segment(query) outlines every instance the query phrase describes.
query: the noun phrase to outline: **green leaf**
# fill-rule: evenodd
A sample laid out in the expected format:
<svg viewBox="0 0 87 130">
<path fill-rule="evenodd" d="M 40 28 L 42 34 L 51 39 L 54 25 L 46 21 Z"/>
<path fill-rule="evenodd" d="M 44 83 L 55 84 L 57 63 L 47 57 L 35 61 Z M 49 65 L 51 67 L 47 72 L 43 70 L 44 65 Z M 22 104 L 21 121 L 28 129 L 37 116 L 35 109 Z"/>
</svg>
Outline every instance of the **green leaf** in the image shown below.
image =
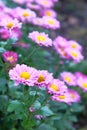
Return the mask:
<svg viewBox="0 0 87 130">
<path fill-rule="evenodd" d="M 2 47 L 0 47 L 0 53 L 7 51 Z"/>
<path fill-rule="evenodd" d="M 42 124 L 39 126 L 40 127 L 35 130 L 58 130 L 52 126 L 51 126 L 47 124 Z"/>
<path fill-rule="evenodd" d="M 39 109 L 41 106 L 41 104 L 38 100 L 34 102 L 33 106 L 35 109 Z"/>
<path fill-rule="evenodd" d="M 6 84 L 7 82 L 8 81 L 4 78 L 0 78 L 0 91 L 2 92 L 6 92 L 7 88 Z"/>
<path fill-rule="evenodd" d="M 53 115 L 53 113 L 48 106 L 45 106 L 41 108 L 41 112 L 43 116 L 49 116 Z"/>
<path fill-rule="evenodd" d="M 78 104 L 74 103 L 75 104 L 72 104 L 71 112 L 80 112 L 84 109 L 83 106 L 82 106 Z"/>
<path fill-rule="evenodd" d="M 10 101 L 10 102 L 7 109 L 8 112 L 18 111 L 21 112 L 23 111 L 24 107 L 23 103 L 22 103 L 17 100 L 14 100 Z"/>
<path fill-rule="evenodd" d="M 0 110 L 4 110 L 7 106 L 8 102 L 8 96 L 6 95 L 0 95 Z"/>
</svg>

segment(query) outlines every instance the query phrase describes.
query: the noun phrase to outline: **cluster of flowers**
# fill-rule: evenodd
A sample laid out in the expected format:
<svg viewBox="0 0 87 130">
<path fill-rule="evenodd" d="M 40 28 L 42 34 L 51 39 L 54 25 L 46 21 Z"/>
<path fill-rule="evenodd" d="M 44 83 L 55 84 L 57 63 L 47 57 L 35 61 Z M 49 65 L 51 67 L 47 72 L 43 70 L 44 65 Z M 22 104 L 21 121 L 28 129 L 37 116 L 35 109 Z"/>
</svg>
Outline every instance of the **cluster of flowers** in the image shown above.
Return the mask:
<svg viewBox="0 0 87 130">
<path fill-rule="evenodd" d="M 22 32 L 21 30 L 22 24 L 27 24 L 25 23 L 41 26 L 45 28 L 55 29 L 60 28 L 60 22 L 53 16 L 56 16 L 55 12 L 49 8 L 53 7 L 55 1 L 53 0 L 40 0 L 42 1 L 37 0 L 33 1 L 35 0 L 27 1 L 29 0 L 24 0 L 18 1 L 20 0 L 14 0 L 15 2 L 27 5 L 27 6 L 28 7 L 24 8 L 18 6 L 14 8 L 9 8 L 5 6 L 1 1 L 0 4 L 0 28 L 1 26 L 0 30 L 1 38 L 6 39 L 13 37 L 14 38 L 20 39 L 22 36 Z M 38 6 L 39 7 L 39 11 L 38 10 L 38 8 L 33 8 Z M 40 13 L 44 15 L 41 15 L 37 13 L 39 12 L 40 12 Z M 32 9 L 37 9 L 34 11 L 30 9 Z M 35 4 L 34 6 L 32 2 L 36 3 Z M 41 13 L 41 9 L 43 12 Z M 39 15 L 39 16 L 38 18 L 37 14 Z M 42 9 L 43 8 L 45 9 Z"/>
<path fill-rule="evenodd" d="M 55 5 L 53 4 L 59 0 L 13 0 L 15 2 L 21 5 L 25 5 L 26 8 L 20 7 L 10 8 L 6 7 L 0 0 L 0 30 L 1 38 L 6 40 L 13 37 L 19 40 L 22 36 L 22 24 L 31 24 L 35 26 L 39 26 L 45 28 L 54 30 L 60 28 L 60 23 L 56 18 L 56 14 L 54 10 L 51 8 Z M 17 64 L 14 68 L 9 71 L 9 75 L 12 80 L 14 80 L 16 85 L 21 84 L 27 85 L 30 86 L 37 86 L 40 88 L 45 87 L 47 91 L 47 93 L 51 95 L 52 100 L 63 102 L 70 104 L 73 102 L 77 102 L 80 101 L 80 95 L 75 90 L 69 89 L 67 87 L 63 81 L 56 79 L 53 78 L 52 74 L 45 70 L 36 70 L 36 69 L 23 64 L 21 65 Z M 43 32 L 39 33 L 38 31 L 34 31 L 30 33 L 29 32 L 28 38 L 30 38 L 40 46 L 44 45 L 44 46 L 48 47 L 53 45 L 56 50 L 61 57 L 64 58 L 68 59 L 72 59 L 76 62 L 79 62 L 84 59 L 81 53 L 83 48 L 75 41 L 73 40 L 68 40 L 60 36 L 58 36 L 53 42 L 48 36 L 48 35 Z M 67 77 L 63 78 L 64 75 L 60 74 L 64 81 L 65 81 L 66 78 L 67 83 L 68 83 L 73 86 L 78 85 L 86 91 L 87 89 L 86 76 L 80 73 L 76 73 L 76 76 L 79 77 L 77 82 L 74 82 L 75 77 L 73 76 L 69 77 L 67 72 Z M 18 54 L 15 52 L 11 51 L 7 51 L 2 54 L 2 55 L 4 59 L 6 62 L 10 62 L 10 64 L 12 64 L 16 63 L 18 59 Z M 22 43 L 18 42 L 18 45 L 24 47 L 28 47 L 28 46 Z M 83 78 L 85 79 L 84 81 L 83 83 Z"/>
<path fill-rule="evenodd" d="M 13 37 L 13 38 L 17 38 L 17 39 L 21 38 L 22 34 L 21 27 L 22 27 L 22 23 L 17 19 L 12 17 L 11 13 L 12 11 L 12 9 L 7 7 L 0 1 L 0 37 L 5 40 L 6 40 Z"/>
<path fill-rule="evenodd" d="M 35 86 L 39 87 L 41 89 L 43 87 L 47 88 L 46 89 L 48 94 L 50 94 L 52 100 L 62 102 L 66 102 L 64 103 L 71 104 L 73 102 L 79 102 L 80 100 L 80 95 L 74 90 L 70 89 L 66 86 L 64 82 L 58 79 L 54 79 L 52 73 L 47 72 L 49 71 L 43 70 L 36 70 L 35 68 L 27 66 L 28 65 L 23 64 L 21 65 L 17 64 L 14 68 L 9 71 L 9 75 L 11 80 L 14 80 L 15 84 L 15 85 L 22 84 L 30 86 L 33 86 L 31 87 Z"/>
<path fill-rule="evenodd" d="M 83 61 L 84 56 L 83 58 L 82 52 L 82 48 L 80 44 L 73 40 L 68 40 L 61 36 L 59 36 L 54 40 L 53 44 L 55 48 L 55 49 L 59 55 L 63 58 L 67 59 L 71 59 L 75 61 L 76 63 L 81 61 L 82 59 Z"/>
<path fill-rule="evenodd" d="M 70 72 L 62 72 L 60 76 L 62 77 L 60 78 L 68 84 L 66 85 L 73 86 L 78 86 L 85 92 L 87 92 L 87 75 L 82 74 L 84 73 L 79 72 L 75 72 L 74 74 Z"/>
<path fill-rule="evenodd" d="M 26 6 L 26 8 L 18 7 L 20 6 L 13 8 L 9 8 L 5 6 L 1 1 L 0 4 L 0 24 L 0 32 L 1 36 L 0 37 L 6 40 L 13 37 L 14 39 L 15 37 L 18 41 L 14 44 L 16 44 L 23 47 L 29 47 L 28 44 L 26 44 L 19 42 L 23 34 L 22 29 L 21 31 L 22 25 L 23 24 L 31 24 L 39 26 L 50 29 L 56 29 L 60 28 L 60 23 L 56 18 L 55 19 L 56 15 L 51 8 L 52 8 L 54 4 L 57 0 L 21 0 L 22 1 L 16 0 L 12 0 L 15 2 L 19 4 L 25 4 Z M 44 46 L 48 47 L 53 45 L 56 50 L 60 55 L 62 58 L 71 59 L 75 61 L 76 62 L 80 62 L 82 59 L 83 61 L 83 55 L 81 54 L 82 50 L 82 48 L 77 42 L 73 40 L 69 40 L 69 41 L 64 38 L 60 36 L 58 36 L 53 42 L 48 36 L 48 34 L 44 33 L 45 32 L 39 33 L 38 31 L 34 31 L 30 33 L 29 32 L 28 38 L 30 38 L 40 46 L 44 45 Z M 40 8 L 34 8 L 35 7 L 39 6 L 38 7 Z M 40 16 L 42 17 L 38 17 L 37 14 Z M 35 9 L 35 11 L 32 11 L 33 8 L 33 10 Z M 38 13 L 39 11 L 40 13 L 40 14 Z M 14 57 L 12 56 L 11 54 L 11 57 Z M 15 59 L 13 58 L 14 60 L 15 62 Z M 33 6 L 28 6 L 31 5 Z M 11 61 L 10 63 L 12 63 Z M 5 58 L 6 60 L 6 57 Z"/>
<path fill-rule="evenodd" d="M 30 35 L 28 37 L 30 38 L 40 46 L 44 45 L 45 46 L 51 46 L 53 45 L 56 50 L 58 54 L 60 54 L 61 57 L 69 60 L 72 59 L 75 63 L 76 61 L 76 63 L 81 61 L 81 59 L 82 61 L 84 57 L 83 56 L 81 53 L 82 52 L 82 48 L 80 44 L 73 40 L 69 40 L 69 41 L 62 37 L 63 36 L 58 36 L 53 42 L 49 37 L 48 39 L 48 35 L 44 33 L 39 33 L 38 31 L 34 31 L 28 34 Z"/>
</svg>

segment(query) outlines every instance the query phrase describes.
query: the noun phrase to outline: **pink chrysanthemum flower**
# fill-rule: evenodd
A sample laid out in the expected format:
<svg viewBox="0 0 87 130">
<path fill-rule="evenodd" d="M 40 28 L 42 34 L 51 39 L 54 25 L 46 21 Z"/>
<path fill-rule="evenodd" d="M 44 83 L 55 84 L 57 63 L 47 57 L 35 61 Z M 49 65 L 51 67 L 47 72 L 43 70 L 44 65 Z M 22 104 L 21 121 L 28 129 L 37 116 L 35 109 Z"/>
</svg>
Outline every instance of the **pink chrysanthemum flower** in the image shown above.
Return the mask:
<svg viewBox="0 0 87 130">
<path fill-rule="evenodd" d="M 44 9 L 46 10 L 42 10 L 40 13 L 40 16 L 45 16 L 56 17 L 57 16 L 56 12 L 52 9 Z"/>
<path fill-rule="evenodd" d="M 10 37 L 17 39 L 20 39 L 22 36 L 22 30 L 18 28 L 15 28 L 11 30 Z"/>
<path fill-rule="evenodd" d="M 83 89 L 84 92 L 87 92 L 87 76 L 82 74 L 79 74 L 81 75 L 76 77 L 78 77 L 77 80 L 77 85 L 82 89 Z"/>
<path fill-rule="evenodd" d="M 66 51 L 70 58 L 71 59 L 75 60 L 73 61 L 77 63 L 84 59 L 84 58 L 80 51 L 76 49 L 68 48 L 64 51 Z"/>
<path fill-rule="evenodd" d="M 56 51 L 62 58 L 69 59 L 69 57 L 67 53 L 66 51 L 65 53 L 65 48 L 69 47 L 68 46 L 68 43 L 66 39 L 64 37 L 60 36 L 56 37 L 56 38 L 53 42 L 54 47 Z"/>
<path fill-rule="evenodd" d="M 61 77 L 68 85 L 72 86 L 76 86 L 76 79 L 75 75 L 69 72 L 63 72 L 61 73 Z"/>
<path fill-rule="evenodd" d="M 15 17 L 25 23 L 33 21 L 31 20 L 36 17 L 36 13 L 33 11 L 29 9 L 24 9 L 19 7 L 15 9 L 14 8 L 13 13 L 15 13 Z M 14 17 L 14 16 L 13 15 L 13 17 Z"/>
<path fill-rule="evenodd" d="M 60 54 L 61 57 L 67 59 L 71 59 L 75 61 L 75 62 L 79 62 L 84 59 L 83 58 L 83 57 L 81 53 L 82 48 L 77 42 L 73 40 L 69 40 L 69 41 L 61 36 L 59 36 L 54 40 L 53 44 L 58 54 Z"/>
<path fill-rule="evenodd" d="M 0 23 L 0 27 L 1 26 L 7 29 L 8 29 L 21 28 L 22 23 L 20 23 L 17 19 L 13 19 L 9 18 L 10 19 L 6 18 L 5 19 L 3 18 Z"/>
<path fill-rule="evenodd" d="M 54 46 L 57 51 L 57 48 L 64 48 L 68 47 L 67 39 L 61 36 L 57 36 L 59 37 L 56 37 L 53 43 Z"/>
<path fill-rule="evenodd" d="M 50 0 L 35 0 L 35 2 L 45 8 L 51 8 L 53 6 L 53 2 Z"/>
<path fill-rule="evenodd" d="M 54 41 L 53 44 L 56 51 L 62 58 L 69 59 L 69 55 L 68 57 L 67 52 L 65 52 L 65 48 L 69 47 L 68 46 L 67 40 L 63 37 L 62 36 L 58 36 Z"/>
<path fill-rule="evenodd" d="M 47 72 L 49 71 L 44 70 L 41 70 L 37 71 L 37 80 L 35 84 L 36 85 L 39 87 L 47 87 L 47 86 L 51 81 L 53 78 L 52 73 Z"/>
<path fill-rule="evenodd" d="M 72 101 L 71 96 L 68 92 L 63 93 L 65 94 L 61 94 L 59 95 L 55 94 L 51 97 L 53 101 L 64 102 L 70 105 Z"/>
<path fill-rule="evenodd" d="M 80 96 L 78 92 L 74 90 L 70 89 L 68 89 L 68 93 L 70 94 L 71 98 L 71 102 L 79 102 L 80 100 Z"/>
<path fill-rule="evenodd" d="M 86 75 L 80 72 L 75 72 L 75 74 L 74 74 L 76 77 L 76 79 L 83 78 L 81 77 L 85 78 L 86 76 Z"/>
<path fill-rule="evenodd" d="M 18 58 L 18 54 L 15 52 L 11 51 L 7 51 L 2 54 L 2 55 L 5 61 L 10 63 L 11 64 L 15 63 L 16 61 L 17 63 Z"/>
<path fill-rule="evenodd" d="M 43 25 L 43 21 L 42 18 L 38 17 L 37 17 L 32 20 L 32 24 L 39 26 L 42 26 Z"/>
<path fill-rule="evenodd" d="M 59 54 L 61 58 L 68 59 L 70 59 L 70 57 L 67 53 L 64 48 L 60 47 L 58 48 L 56 48 L 57 53 Z"/>
<path fill-rule="evenodd" d="M 48 93 L 53 94 L 62 94 L 66 92 L 67 92 L 67 86 L 64 84 L 65 83 L 57 79 L 53 79 L 49 85 L 48 85 L 47 89 Z"/>
<path fill-rule="evenodd" d="M 43 23 L 43 27 L 50 29 L 55 29 L 53 30 L 60 28 L 60 22 L 54 18 L 52 17 L 47 16 L 43 16 L 43 18 L 42 18 L 44 22 Z"/>
<path fill-rule="evenodd" d="M 73 49 L 76 49 L 80 51 L 82 50 L 82 48 L 80 44 L 73 40 L 69 40 L 68 42 L 69 46 Z"/>
<path fill-rule="evenodd" d="M 40 33 L 37 31 L 33 31 L 35 32 L 29 33 L 29 36 L 28 37 L 30 38 L 40 46 L 44 45 L 44 46 L 48 47 L 46 46 L 52 46 L 52 41 L 48 36 L 48 34 L 43 33 L 45 32 Z"/>
<path fill-rule="evenodd" d="M 28 67 L 28 66 L 23 64 L 21 65 L 17 64 L 14 68 L 9 71 L 9 75 L 11 80 L 14 80 L 16 85 L 21 84 L 28 85 L 29 86 L 33 86 L 35 84 L 36 80 L 36 69 L 32 68 L 33 67 Z"/>
<path fill-rule="evenodd" d="M 1 29 L 0 30 L 0 36 L 1 38 L 6 40 L 10 38 L 10 32 L 7 30 L 9 29 L 3 28 Z"/>
</svg>

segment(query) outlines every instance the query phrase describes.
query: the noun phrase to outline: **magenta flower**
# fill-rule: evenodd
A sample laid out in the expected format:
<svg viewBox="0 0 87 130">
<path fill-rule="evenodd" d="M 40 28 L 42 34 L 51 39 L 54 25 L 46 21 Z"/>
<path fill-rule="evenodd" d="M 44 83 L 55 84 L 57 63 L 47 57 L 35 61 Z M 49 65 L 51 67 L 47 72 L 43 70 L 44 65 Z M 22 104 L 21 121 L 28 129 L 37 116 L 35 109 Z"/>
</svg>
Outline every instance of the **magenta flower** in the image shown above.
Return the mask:
<svg viewBox="0 0 87 130">
<path fill-rule="evenodd" d="M 21 28 L 22 23 L 20 23 L 17 19 L 5 18 L 6 19 L 3 18 L 0 23 L 0 27 L 1 26 L 7 29 L 11 29 L 9 30 L 16 28 Z"/>
<path fill-rule="evenodd" d="M 2 28 L 1 30 L 0 28 L 0 33 L 1 37 L 0 35 L 1 38 L 6 40 L 10 38 L 10 33 L 8 29 L 4 28 Z"/>
<path fill-rule="evenodd" d="M 64 48 L 68 47 L 67 39 L 61 36 L 57 36 L 59 37 L 56 37 L 53 43 L 54 46 L 56 50 L 59 48 Z"/>
<path fill-rule="evenodd" d="M 70 59 L 75 60 L 73 61 L 77 63 L 84 59 L 84 57 L 79 50 L 70 48 L 68 48 L 64 51 L 66 51 L 70 58 Z"/>
<path fill-rule="evenodd" d="M 42 20 L 43 18 L 43 27 L 50 29 L 54 29 L 53 30 L 60 28 L 60 22 L 54 18 L 52 17 L 47 16 L 43 16 Z"/>
<path fill-rule="evenodd" d="M 13 12 L 12 12 L 13 17 L 17 18 L 17 19 L 22 21 L 23 23 L 27 23 L 32 21 L 32 19 L 36 17 L 36 13 L 33 11 L 27 8 L 28 9 L 24 9 L 22 8 L 18 7 L 14 9 Z M 14 14 L 15 12 L 15 15 L 13 15 Z"/>
<path fill-rule="evenodd" d="M 34 112 L 35 111 L 34 107 L 30 107 L 29 110 L 30 112 Z"/>
<path fill-rule="evenodd" d="M 68 92 L 63 93 L 65 94 L 61 94 L 59 95 L 55 94 L 51 97 L 53 101 L 63 102 L 69 104 L 70 105 L 72 101 L 71 96 Z"/>
<path fill-rule="evenodd" d="M 57 16 L 56 12 L 52 9 L 44 9 L 46 10 L 42 10 L 39 15 L 41 16 L 45 16 L 56 17 Z"/>
<path fill-rule="evenodd" d="M 61 77 L 68 85 L 72 86 L 76 86 L 77 85 L 76 80 L 76 79 L 75 75 L 69 72 L 63 72 L 61 73 Z"/>
<path fill-rule="evenodd" d="M 36 116 L 35 114 L 35 118 L 40 120 L 41 118 L 42 120 L 42 115 L 37 114 Z"/>
<path fill-rule="evenodd" d="M 21 65 L 17 64 L 14 68 L 9 71 L 9 75 L 11 80 L 15 80 L 14 81 L 16 85 L 21 84 L 22 84 L 30 86 L 34 86 L 34 85 L 36 81 L 36 69 L 32 68 L 33 67 L 28 67 L 28 66 L 23 64 Z"/>
<path fill-rule="evenodd" d="M 81 74 L 83 73 L 78 73 L 77 75 L 76 73 L 77 81 L 77 85 L 85 92 L 87 92 L 87 75 Z"/>
<path fill-rule="evenodd" d="M 7 51 L 2 54 L 2 55 L 5 61 L 10 63 L 11 64 L 15 64 L 13 63 L 17 62 L 18 58 L 18 54 L 15 52 L 11 51 Z"/>
<path fill-rule="evenodd" d="M 49 85 L 48 84 L 47 89 L 48 93 L 53 94 L 62 94 L 66 92 L 67 92 L 67 86 L 64 84 L 65 83 L 57 79 L 53 79 Z"/>
<path fill-rule="evenodd" d="M 78 92 L 74 90 L 70 89 L 68 89 L 68 91 L 71 97 L 71 102 L 79 102 L 80 100 L 80 96 Z"/>
<path fill-rule="evenodd" d="M 38 70 L 37 73 L 37 79 L 35 83 L 35 85 L 37 85 L 39 87 L 47 87 L 47 85 L 52 81 L 50 80 L 54 80 L 53 79 L 52 73 L 47 72 L 49 71 L 43 70 Z"/>
<path fill-rule="evenodd" d="M 82 48 L 77 42 L 73 40 L 69 40 L 69 41 L 61 36 L 59 36 L 54 40 L 53 44 L 55 48 L 55 50 L 56 50 L 58 54 L 60 54 L 61 57 L 66 59 L 70 59 L 77 63 L 78 62 L 79 62 L 84 59 L 84 58 L 81 52 Z"/>
<path fill-rule="evenodd" d="M 53 6 L 53 2 L 50 0 L 35 0 L 35 2 L 45 8 L 51 8 Z"/>
<path fill-rule="evenodd" d="M 38 17 L 34 18 L 33 17 L 32 24 L 39 26 L 42 26 L 43 25 L 43 21 L 42 18 Z"/>
<path fill-rule="evenodd" d="M 23 34 L 22 35 L 22 30 L 18 28 L 15 28 L 11 30 L 10 35 L 11 38 L 20 39 L 21 38 Z"/>
<path fill-rule="evenodd" d="M 35 31 L 31 33 L 29 33 L 28 37 L 30 38 L 40 46 L 45 45 L 43 46 L 49 47 L 47 46 L 52 46 L 52 41 L 48 36 L 48 34 L 43 33 L 45 32 L 41 33 L 37 32 L 39 31 Z"/>
<path fill-rule="evenodd" d="M 64 37 L 60 36 L 59 36 L 54 40 L 53 44 L 56 51 L 62 58 L 66 59 L 70 59 L 70 58 L 66 51 L 65 50 L 68 46 L 68 42 L 67 41 Z"/>
<path fill-rule="evenodd" d="M 82 46 L 80 44 L 73 40 L 69 40 L 68 42 L 69 46 L 73 49 L 76 49 L 80 51 L 82 50 Z"/>
</svg>

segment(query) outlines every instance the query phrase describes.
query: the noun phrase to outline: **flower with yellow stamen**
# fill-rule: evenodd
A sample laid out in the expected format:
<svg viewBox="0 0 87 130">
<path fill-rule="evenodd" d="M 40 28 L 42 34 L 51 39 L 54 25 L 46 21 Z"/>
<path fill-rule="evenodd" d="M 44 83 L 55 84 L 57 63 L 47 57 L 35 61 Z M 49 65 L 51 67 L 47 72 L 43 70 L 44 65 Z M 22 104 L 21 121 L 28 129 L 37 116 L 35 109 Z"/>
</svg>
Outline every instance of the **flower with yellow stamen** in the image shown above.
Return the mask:
<svg viewBox="0 0 87 130">
<path fill-rule="evenodd" d="M 37 80 L 35 84 L 39 87 L 47 87 L 48 85 L 51 81 L 53 79 L 52 74 L 45 70 L 39 70 L 37 73 Z"/>
<path fill-rule="evenodd" d="M 53 94 L 58 94 L 62 93 L 62 94 L 66 92 L 67 90 L 67 86 L 63 83 L 65 82 L 63 82 L 58 79 L 53 79 L 49 85 L 48 85 L 47 89 L 48 93 Z"/>
<path fill-rule="evenodd" d="M 44 45 L 45 46 L 52 46 L 52 41 L 48 36 L 48 34 L 43 33 L 45 32 L 40 33 L 37 31 L 33 31 L 31 34 L 30 32 L 28 37 L 30 38 L 40 46 Z"/>
<path fill-rule="evenodd" d="M 10 79 L 14 80 L 16 84 L 22 84 L 30 86 L 34 86 L 34 85 L 36 81 L 37 73 L 36 69 L 32 68 L 33 67 L 28 67 L 28 66 L 23 64 L 21 65 L 17 64 L 14 68 L 9 71 L 9 73 Z"/>
</svg>

